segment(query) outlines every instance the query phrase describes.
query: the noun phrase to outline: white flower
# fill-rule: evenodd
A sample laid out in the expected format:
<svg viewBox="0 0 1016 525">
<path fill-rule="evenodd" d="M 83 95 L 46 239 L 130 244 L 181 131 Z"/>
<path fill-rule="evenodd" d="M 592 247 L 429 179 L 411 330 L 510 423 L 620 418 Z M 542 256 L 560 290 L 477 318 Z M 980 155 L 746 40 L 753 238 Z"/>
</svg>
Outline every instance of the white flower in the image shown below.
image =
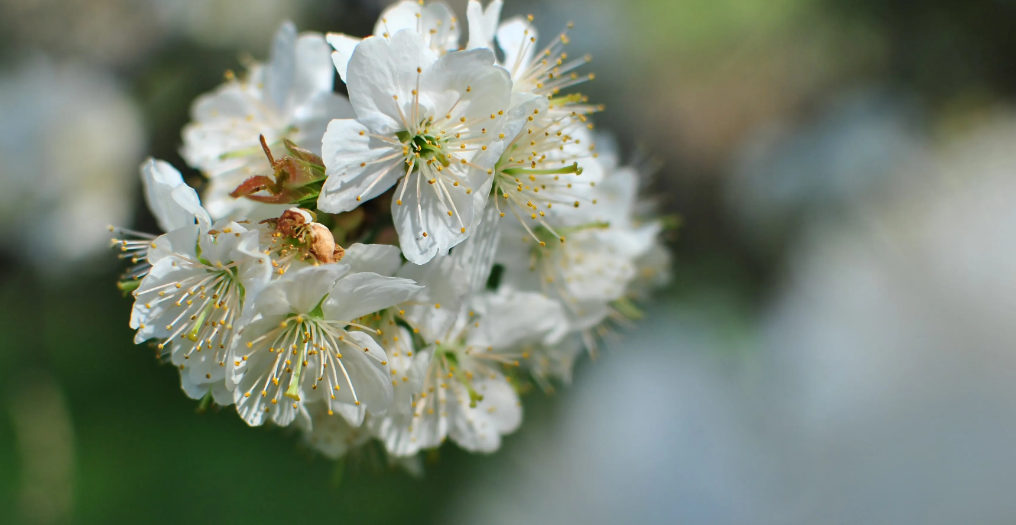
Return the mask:
<svg viewBox="0 0 1016 525">
<path fill-rule="evenodd" d="M 320 34 L 306 33 L 298 36 L 292 23 L 286 22 L 275 36 L 269 62 L 252 66 L 246 79 L 231 78 L 215 91 L 198 97 L 192 107 L 192 122 L 184 128 L 182 155 L 190 165 L 201 170 L 211 181 L 205 198 L 207 208 L 213 217 L 261 219 L 280 215 L 289 206 L 261 204 L 247 199 L 235 199 L 228 195 L 250 176 L 272 174 L 272 168 L 260 146 L 259 136 L 264 135 L 269 145 L 277 149 L 285 138 L 316 154 L 320 154 L 320 141 L 329 120 L 353 115 L 348 100 L 333 92 L 334 74 L 329 56 L 329 47 Z"/>
<path fill-rule="evenodd" d="M 551 215 L 572 216 L 584 216 L 573 209 L 591 205 L 595 197 L 589 189 L 603 178 L 603 169 L 596 159 L 597 155 L 586 116 L 575 113 L 549 112 L 545 100 L 539 99 L 524 106 L 532 109 L 524 127 L 508 145 L 495 166 L 493 201 L 501 216 L 512 215 L 528 231 L 541 227 L 561 241 L 562 237 L 546 218 Z"/>
<path fill-rule="evenodd" d="M 488 49 L 450 53 L 438 58 L 416 32 L 404 30 L 388 38 L 369 38 L 357 46 L 349 65 L 347 85 L 358 118 L 332 121 L 323 140 L 323 156 L 328 176 L 318 201 L 320 210 L 335 213 L 353 210 L 362 201 L 376 197 L 398 183 L 391 209 L 404 256 L 414 264 L 423 264 L 465 239 L 478 211 L 482 210 L 488 196 L 494 165 L 503 150 L 505 137 L 514 137 L 525 116 L 506 111 L 510 103 L 511 83 L 505 71 L 494 65 L 493 53 Z"/>
<path fill-rule="evenodd" d="M 289 425 L 300 412 L 308 418 L 303 402 L 322 401 L 330 414 L 337 409 L 354 427 L 361 424 L 366 410 L 384 412 L 393 399 L 386 353 L 368 334 L 351 328 L 368 328 L 357 322 L 362 317 L 407 300 L 421 288 L 410 281 L 364 272 L 350 272 L 349 264 L 333 263 L 319 266 L 309 266 L 289 272 L 269 285 L 259 296 L 250 312 L 251 323 L 244 327 L 235 350 L 232 373 L 227 375 L 227 387 L 235 385 L 234 398 L 241 416 L 251 426 L 263 424 L 269 418 L 278 425 Z"/>
<path fill-rule="evenodd" d="M 415 397 L 410 414 L 392 412 L 371 422 L 372 429 L 384 443 L 389 453 L 400 456 L 417 454 L 418 450 L 437 447 L 448 436 L 464 449 L 475 452 L 492 452 L 500 446 L 501 436 L 513 432 L 521 422 L 521 404 L 513 386 L 502 371 L 505 366 L 517 367 L 524 345 L 545 342 L 565 323 L 559 304 L 538 294 L 505 291 L 496 295 L 485 295 L 477 300 L 473 311 L 463 309 L 456 324 L 442 339 L 431 341 L 432 345 L 417 354 L 430 361 L 422 386 Z"/>
<path fill-rule="evenodd" d="M 651 248 L 660 230 L 660 223 L 635 224 L 632 219 L 639 180 L 633 169 L 615 171 L 605 176 L 601 183 L 589 189 L 590 200 L 594 205 L 585 207 L 582 214 L 568 217 L 551 229 L 538 228 L 522 230 L 515 221 L 503 222 L 502 242 L 497 253 L 497 260 L 504 266 L 503 283 L 521 290 L 540 291 L 565 305 L 574 330 L 586 330 L 599 324 L 612 312 L 611 303 L 624 297 L 628 285 L 636 276 L 636 261 Z"/>
<path fill-rule="evenodd" d="M 81 277 L 84 262 L 104 247 L 107 233 L 104 229 L 108 224 L 124 224 L 131 215 L 136 181 L 136 166 L 143 159 L 142 146 L 147 140 L 139 109 L 114 79 L 92 68 L 72 63 L 60 63 L 37 57 L 4 72 L 0 79 L 0 154 L 4 160 L 0 175 L 0 239 L 6 253 L 26 260 L 34 269 L 46 272 L 52 277 L 61 274 Z"/>
<path fill-rule="evenodd" d="M 170 354 L 171 361 L 180 368 L 183 389 L 191 398 L 200 399 L 211 391 L 217 404 L 227 405 L 233 402 L 224 382 L 228 353 L 244 313 L 258 293 L 269 281 L 271 270 L 268 257 L 259 251 L 258 241 L 260 232 L 226 220 L 209 229 L 206 212 L 201 208 L 194 191 L 174 178 L 175 169 L 165 163 L 150 160 L 145 166 L 146 195 L 162 225 L 167 227 L 181 226 L 149 242 L 148 261 L 153 265 L 136 290 L 130 326 L 138 331 L 135 338 L 136 344 L 152 338 L 162 339 L 159 350 Z M 193 224 L 196 215 L 200 224 Z"/>
<path fill-rule="evenodd" d="M 495 39 L 505 59 L 500 64 L 510 72 L 515 93 L 529 93 L 551 97 L 553 110 L 567 105 L 568 112 L 589 113 L 603 108 L 586 104 L 586 97 L 579 94 L 557 97 L 562 90 L 595 78 L 593 73 L 579 75 L 574 70 L 591 61 L 590 55 L 570 59 L 565 50 L 570 41 L 566 30 L 561 33 L 548 45 L 541 49 L 537 47 L 537 32 L 531 18 L 513 17 L 497 25 L 502 2 L 495 0 L 484 10 L 478 0 L 470 0 L 467 10 L 467 20 L 469 24 L 469 40 L 467 49 L 484 48 L 493 49 Z"/>
<path fill-rule="evenodd" d="M 374 28 L 373 36 L 388 39 L 402 30 L 410 30 L 419 34 L 430 49 L 438 55 L 459 49 L 460 30 L 458 22 L 451 8 L 445 2 L 429 2 L 404 0 L 386 8 L 382 13 Z M 339 33 L 330 33 L 325 37 L 335 50 L 332 54 L 333 63 L 343 82 L 347 82 L 347 67 L 356 47 L 363 39 Z"/>
</svg>

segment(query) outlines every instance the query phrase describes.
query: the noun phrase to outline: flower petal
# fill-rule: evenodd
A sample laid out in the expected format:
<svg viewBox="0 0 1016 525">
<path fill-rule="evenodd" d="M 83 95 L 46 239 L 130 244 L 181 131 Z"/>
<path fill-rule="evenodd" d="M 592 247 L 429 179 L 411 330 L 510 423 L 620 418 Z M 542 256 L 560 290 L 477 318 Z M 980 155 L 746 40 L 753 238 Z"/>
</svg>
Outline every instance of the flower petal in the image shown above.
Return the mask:
<svg viewBox="0 0 1016 525">
<path fill-rule="evenodd" d="M 522 416 L 521 404 L 514 388 L 500 372 L 493 371 L 486 373 L 476 373 L 472 382 L 472 388 L 484 398 L 477 402 L 475 407 L 469 407 L 469 396 L 460 394 L 456 396 L 457 405 L 449 402 L 448 412 L 456 411 L 461 413 L 449 417 L 451 424 L 447 435 L 465 450 L 472 452 L 494 452 L 500 447 L 501 435 L 513 432 L 521 424 Z M 460 384 L 456 390 L 466 390 Z"/>
<path fill-rule="evenodd" d="M 495 35 L 503 4 L 502 0 L 493 0 L 485 10 L 478 0 L 470 0 L 467 9 L 467 17 L 469 32 L 469 39 L 466 49 L 483 48 L 492 48 Z"/>
<path fill-rule="evenodd" d="M 344 335 L 363 350 L 350 346 L 340 359 L 332 359 L 332 365 L 343 371 L 338 377 L 348 377 L 352 388 L 343 387 L 335 393 L 338 402 L 346 404 L 349 409 L 339 411 L 351 425 L 358 426 L 362 424 L 365 410 L 381 415 L 391 404 L 393 397 L 393 389 L 390 381 L 390 370 L 385 352 L 369 335 L 359 331 L 349 331 Z M 359 400 L 359 406 L 354 402 Z"/>
<path fill-rule="evenodd" d="M 372 199 L 391 188 L 406 171 L 401 157 L 402 145 L 390 143 L 371 136 L 368 129 L 359 122 L 351 119 L 337 119 L 330 123 L 322 141 L 322 151 L 328 177 L 318 199 L 318 208 L 329 213 L 339 213 L 355 209 L 361 202 Z M 397 157 L 378 162 L 378 159 L 397 155 Z"/>
<path fill-rule="evenodd" d="M 334 80 L 335 74 L 331 57 L 331 49 L 322 34 L 310 32 L 301 34 L 295 42 L 294 56 L 290 59 L 295 61 L 295 68 L 293 81 L 286 101 L 291 105 L 300 105 L 321 93 L 331 93 L 334 88 Z"/>
<path fill-rule="evenodd" d="M 328 298 L 322 305 L 327 319 L 353 321 L 365 315 L 370 314 L 408 300 L 420 291 L 422 287 L 407 279 L 387 277 L 372 273 L 350 273 L 338 280 L 330 290 Z"/>
<path fill-rule="evenodd" d="M 363 444 L 370 438 L 370 434 L 364 429 L 351 426 L 345 418 L 327 414 L 329 409 L 326 403 L 316 402 L 306 407 L 313 423 L 312 428 L 305 428 L 303 436 L 306 443 L 311 447 L 330 459 L 337 459 L 345 455 L 350 449 Z"/>
<path fill-rule="evenodd" d="M 475 308 L 482 312 L 482 317 L 477 326 L 468 333 L 467 340 L 468 345 L 479 347 L 490 347 L 495 350 L 508 349 L 527 343 L 541 343 L 550 337 L 557 338 L 563 336 L 568 326 L 562 306 L 557 302 L 539 293 L 529 292 L 519 292 L 504 288 L 495 294 L 486 294 L 480 298 Z"/>
<path fill-rule="evenodd" d="M 291 21 L 285 21 L 275 35 L 263 81 L 266 98 L 274 105 L 275 109 L 281 112 L 285 110 L 296 72 L 296 44 L 297 34 L 295 26 Z"/>
<path fill-rule="evenodd" d="M 457 319 L 460 310 L 462 297 L 470 291 L 469 282 L 463 278 L 464 270 L 453 257 L 437 256 L 425 265 L 405 264 L 397 274 L 401 278 L 410 279 L 423 286 L 423 290 L 408 304 L 400 306 L 404 312 L 403 316 L 414 324 L 421 332 L 425 340 L 432 341 L 443 338 Z"/>
<path fill-rule="evenodd" d="M 371 272 L 384 276 L 394 276 L 402 264 L 399 247 L 389 245 L 367 244 L 357 243 L 346 248 L 342 263 L 350 265 L 350 273 Z"/>
<path fill-rule="evenodd" d="M 448 194 L 443 193 L 446 187 L 438 183 L 430 184 L 425 178 L 423 172 L 417 172 L 402 183 L 412 186 L 405 189 L 403 198 L 392 201 L 392 215 L 404 256 L 413 264 L 425 264 L 436 256 L 448 254 L 448 250 L 466 239 L 468 235 L 468 226 L 473 223 L 475 202 L 472 196 L 467 194 L 459 188 L 448 188 Z M 456 217 L 450 204 L 454 202 L 454 209 L 460 213 Z M 396 195 L 403 195 L 401 188 Z"/>
<path fill-rule="evenodd" d="M 498 44 L 504 55 L 504 65 L 514 79 L 527 70 L 538 50 L 536 46 L 537 32 L 534 26 L 522 17 L 514 17 L 500 24 L 496 36 Z"/>
<path fill-rule="evenodd" d="M 501 218 L 499 212 L 493 204 L 488 204 L 478 225 L 474 227 L 468 239 L 454 248 L 451 255 L 463 270 L 463 279 L 470 290 L 474 292 L 484 290 L 494 265 L 496 252 L 500 242 L 501 231 L 499 223 Z"/>
<path fill-rule="evenodd" d="M 495 58 L 492 50 L 484 48 L 446 54 L 439 59 L 423 72 L 420 80 L 421 92 L 430 94 L 437 115 L 445 115 L 455 108 L 455 116 L 469 119 L 484 118 L 499 111 L 508 110 L 511 99 L 512 82 L 507 72 L 502 68 L 495 65 Z"/>
<path fill-rule="evenodd" d="M 339 33 L 327 33 L 326 38 L 327 42 L 331 45 L 334 50 L 331 55 L 334 66 L 343 82 L 347 82 L 347 72 L 348 64 L 356 46 L 362 41 L 362 39 Z"/>
<path fill-rule="evenodd" d="M 181 174 L 171 164 L 150 157 L 141 167 L 142 178 L 145 200 L 163 231 L 168 232 L 194 224 L 195 218 L 206 227 L 211 223 L 208 214 L 202 207 L 196 192 L 184 183 Z"/>
<path fill-rule="evenodd" d="M 310 266 L 288 272 L 282 277 L 268 285 L 261 293 L 255 303 L 255 310 L 263 315 L 276 315 L 294 313 L 309 313 L 315 309 L 322 299 L 333 287 L 335 282 L 344 274 L 348 272 L 349 266 L 341 263 L 336 263 L 318 266 Z"/>
<path fill-rule="evenodd" d="M 412 104 L 413 97 L 411 91 L 416 87 L 418 68 L 426 69 L 437 60 L 437 56 L 427 47 L 421 36 L 414 31 L 405 30 L 394 34 L 390 39 L 376 37 L 368 38 L 356 46 L 347 68 L 347 82 L 349 97 L 359 121 L 377 133 L 389 134 L 407 128 L 400 114 L 400 104 Z"/>
</svg>

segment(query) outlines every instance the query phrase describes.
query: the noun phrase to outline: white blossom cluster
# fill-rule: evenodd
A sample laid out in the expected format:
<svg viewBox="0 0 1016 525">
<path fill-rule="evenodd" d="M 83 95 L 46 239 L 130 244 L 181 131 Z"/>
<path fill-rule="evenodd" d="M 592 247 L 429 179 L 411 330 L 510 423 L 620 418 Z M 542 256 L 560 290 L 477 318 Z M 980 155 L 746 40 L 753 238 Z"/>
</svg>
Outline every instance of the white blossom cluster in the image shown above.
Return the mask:
<svg viewBox="0 0 1016 525">
<path fill-rule="evenodd" d="M 403 1 L 385 9 L 370 38 L 298 33 L 286 23 L 276 35 L 268 63 L 252 65 L 246 75 L 227 74 L 227 83 L 194 102 L 192 122 L 183 130 L 183 157 L 209 179 L 203 202 L 172 165 L 153 159 L 141 166 L 146 199 L 164 234 L 154 237 L 124 230 L 114 244 L 136 264 L 120 285 L 136 298 L 130 321 L 138 342 L 151 341 L 179 370 L 186 395 L 235 409 L 248 425 L 298 426 L 310 447 L 335 458 L 375 437 L 392 458 L 410 458 L 449 439 L 468 451 L 492 452 L 522 421 L 519 393 L 531 384 L 550 389 L 553 380 L 569 382 L 573 362 L 607 324 L 638 313 L 631 303 L 665 281 L 669 260 L 658 238 L 662 225 L 637 204 L 638 170 L 618 165 L 614 153 L 597 151 L 589 115 L 600 109 L 568 89 L 593 77 L 575 71 L 590 58 L 568 56 L 566 32 L 540 43 L 530 17 L 500 21 L 501 0 L 484 7 L 475 0 L 468 4 L 468 44 L 461 48 L 462 26 L 444 2 Z M 333 92 L 335 71 L 348 88 L 349 100 Z"/>
</svg>

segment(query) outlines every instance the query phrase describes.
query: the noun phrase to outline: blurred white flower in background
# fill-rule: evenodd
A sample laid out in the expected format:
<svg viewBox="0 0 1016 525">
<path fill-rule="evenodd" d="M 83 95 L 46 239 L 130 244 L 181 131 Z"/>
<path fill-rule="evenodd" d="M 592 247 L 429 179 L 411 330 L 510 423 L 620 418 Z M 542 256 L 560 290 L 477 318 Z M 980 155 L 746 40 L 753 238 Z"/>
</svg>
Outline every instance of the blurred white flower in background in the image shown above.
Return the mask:
<svg viewBox="0 0 1016 525">
<path fill-rule="evenodd" d="M 109 235 L 108 224 L 126 224 L 132 211 L 136 175 L 146 137 L 138 108 L 111 76 L 69 61 L 60 63 L 38 58 L 15 67 L 0 79 L 0 155 L 4 159 L 0 174 L 0 235 L 6 250 L 27 260 L 43 272 L 58 273 L 68 268 L 68 263 L 79 262 L 96 253 L 107 253 Z"/>
<path fill-rule="evenodd" d="M 0 5 L 0 30 L 6 36 L 15 38 L 17 42 L 61 56 L 74 56 L 105 65 L 116 66 L 138 63 L 148 56 L 162 43 L 169 32 L 166 26 L 153 22 L 153 3 L 149 0 L 90 0 L 86 2 L 71 0 L 4 0 Z"/>
</svg>

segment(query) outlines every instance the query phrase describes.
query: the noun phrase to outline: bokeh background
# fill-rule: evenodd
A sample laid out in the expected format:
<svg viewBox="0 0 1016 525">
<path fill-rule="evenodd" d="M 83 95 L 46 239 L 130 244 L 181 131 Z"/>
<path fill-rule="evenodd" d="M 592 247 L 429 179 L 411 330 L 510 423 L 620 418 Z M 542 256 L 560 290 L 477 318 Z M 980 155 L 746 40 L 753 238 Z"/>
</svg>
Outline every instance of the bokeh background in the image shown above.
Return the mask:
<svg viewBox="0 0 1016 525">
<path fill-rule="evenodd" d="M 891 524 L 1016 523 L 1016 132 L 1016 4 L 992 0 L 507 0 L 505 15 L 532 13 L 545 36 L 574 20 L 573 49 L 593 54 L 597 79 L 584 89 L 608 108 L 596 119 L 632 157 L 647 154 L 663 166 L 645 192 L 684 223 L 669 239 L 674 254 L 673 283 L 650 304 L 637 328 L 615 335 L 597 361 L 580 363 L 572 387 L 527 396 L 525 425 L 493 456 L 469 456 L 448 445 L 429 457 L 422 479 L 387 467 L 375 449 L 350 458 L 342 469 L 306 450 L 284 429 L 249 429 L 229 410 L 202 412 L 179 391 L 177 372 L 131 342 L 127 300 L 112 286 L 120 266 L 107 248 L 107 223 L 156 229 L 140 200 L 136 167 L 149 154 L 185 167 L 177 151 L 192 98 L 219 85 L 224 71 L 266 56 L 271 34 L 287 18 L 303 29 L 367 35 L 385 2 L 378 0 L 0 0 L 0 523 L 379 523 L 505 524 L 516 523 Z M 462 16 L 466 1 L 450 1 Z"/>
</svg>

